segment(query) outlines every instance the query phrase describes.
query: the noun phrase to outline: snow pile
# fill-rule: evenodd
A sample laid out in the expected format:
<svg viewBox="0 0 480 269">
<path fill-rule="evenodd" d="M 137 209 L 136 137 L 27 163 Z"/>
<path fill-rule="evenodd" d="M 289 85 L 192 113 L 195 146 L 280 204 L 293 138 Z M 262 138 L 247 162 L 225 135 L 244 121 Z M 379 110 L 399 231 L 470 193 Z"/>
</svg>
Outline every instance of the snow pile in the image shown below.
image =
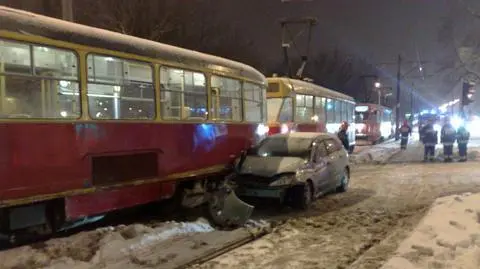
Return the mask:
<svg viewBox="0 0 480 269">
<path fill-rule="evenodd" d="M 65 268 L 72 269 L 95 268 L 103 264 L 121 264 L 140 257 L 147 263 L 152 259 L 156 258 L 165 247 L 175 241 L 184 238 L 194 238 L 198 235 L 215 232 L 214 228 L 206 221 L 201 218 L 194 222 L 164 222 L 155 227 L 150 227 L 142 224 L 122 225 L 115 227 L 105 227 L 92 231 L 79 233 L 69 237 L 53 239 L 48 241 L 0 252 L 0 258 L 3 262 L 0 269 L 6 269 L 23 268 L 28 269 L 39 268 L 58 269 Z M 132 265 L 124 268 L 137 268 Z M 161 259 L 168 261 L 168 257 Z"/>
<path fill-rule="evenodd" d="M 411 236 L 402 243 L 393 257 L 381 269 L 411 269 L 434 268 L 476 269 L 480 268 L 480 194 L 473 194 L 467 193 L 462 195 L 455 195 L 437 199 L 428 213 L 414 231 Z"/>
<path fill-rule="evenodd" d="M 181 223 L 173 222 L 165 222 L 165 224 L 158 228 L 154 230 L 150 228 L 146 227 L 150 230 L 145 233 L 139 242 L 131 245 L 128 248 L 132 250 L 149 246 L 176 236 L 188 234 L 213 232 L 215 230 L 209 223 L 202 219 L 200 219 L 195 222 Z M 140 231 L 141 235 L 144 231 Z"/>
<path fill-rule="evenodd" d="M 392 156 L 400 151 L 399 147 L 373 147 L 366 150 L 361 151 L 357 154 L 350 155 L 350 162 L 353 164 L 383 164 L 387 162 Z"/>
</svg>

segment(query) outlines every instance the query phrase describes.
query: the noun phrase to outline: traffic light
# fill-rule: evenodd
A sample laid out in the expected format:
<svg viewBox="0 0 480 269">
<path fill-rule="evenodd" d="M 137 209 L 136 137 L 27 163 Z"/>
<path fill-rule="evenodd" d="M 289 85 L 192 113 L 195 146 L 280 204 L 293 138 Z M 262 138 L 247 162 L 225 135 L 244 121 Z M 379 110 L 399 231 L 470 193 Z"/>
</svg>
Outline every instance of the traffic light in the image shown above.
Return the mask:
<svg viewBox="0 0 480 269">
<path fill-rule="evenodd" d="M 474 84 L 466 82 L 463 83 L 462 100 L 462 104 L 463 106 L 471 104 L 473 101 L 474 103 L 475 86 Z"/>
</svg>

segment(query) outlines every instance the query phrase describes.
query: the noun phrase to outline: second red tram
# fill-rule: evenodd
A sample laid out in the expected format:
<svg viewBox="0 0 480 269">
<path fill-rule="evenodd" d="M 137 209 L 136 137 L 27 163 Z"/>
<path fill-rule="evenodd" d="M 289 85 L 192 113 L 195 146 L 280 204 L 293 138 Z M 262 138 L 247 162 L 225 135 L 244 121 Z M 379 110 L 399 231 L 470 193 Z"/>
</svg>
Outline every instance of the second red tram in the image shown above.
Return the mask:
<svg viewBox="0 0 480 269">
<path fill-rule="evenodd" d="M 394 119 L 392 109 L 376 104 L 365 103 L 361 103 L 356 105 L 355 110 L 355 125 L 356 129 L 355 131 L 356 139 L 363 139 L 374 144 L 385 139 L 388 139 L 394 136 L 394 125 L 393 121 Z"/>
</svg>

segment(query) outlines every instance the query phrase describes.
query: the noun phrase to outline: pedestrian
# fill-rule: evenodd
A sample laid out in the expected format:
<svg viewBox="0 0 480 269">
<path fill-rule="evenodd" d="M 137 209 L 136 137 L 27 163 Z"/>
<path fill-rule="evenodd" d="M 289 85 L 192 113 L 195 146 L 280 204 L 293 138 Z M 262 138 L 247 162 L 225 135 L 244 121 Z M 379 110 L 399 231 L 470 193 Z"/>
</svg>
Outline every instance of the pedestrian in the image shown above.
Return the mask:
<svg viewBox="0 0 480 269">
<path fill-rule="evenodd" d="M 402 126 L 400 127 L 401 141 L 400 146 L 401 144 L 401 149 L 404 150 L 406 149 L 408 142 L 409 136 L 411 136 L 412 130 L 410 126 L 409 125 L 407 120 L 404 120 Z"/>
<path fill-rule="evenodd" d="M 457 131 L 457 138 L 458 148 L 460 159 L 461 160 L 458 161 L 463 162 L 467 161 L 467 145 L 469 141 L 470 135 L 470 134 L 463 124 L 462 124 Z"/>
<path fill-rule="evenodd" d="M 440 141 L 443 145 L 443 149 L 444 161 L 446 162 L 450 162 L 452 161 L 453 153 L 453 145 L 456 139 L 456 131 L 452 124 L 451 123 L 449 117 L 446 117 L 445 120 L 443 127 L 442 125 L 441 134 L 441 141 Z"/>
<path fill-rule="evenodd" d="M 337 134 L 337 136 L 342 143 L 346 151 L 349 152 L 349 140 L 347 131 L 349 126 L 349 125 L 346 121 L 342 121 L 339 130 Z"/>
<path fill-rule="evenodd" d="M 435 147 L 438 142 L 438 134 L 436 130 L 434 129 L 433 120 L 429 119 L 426 124 L 421 130 L 421 140 L 424 145 L 424 161 L 434 161 L 435 153 Z"/>
</svg>

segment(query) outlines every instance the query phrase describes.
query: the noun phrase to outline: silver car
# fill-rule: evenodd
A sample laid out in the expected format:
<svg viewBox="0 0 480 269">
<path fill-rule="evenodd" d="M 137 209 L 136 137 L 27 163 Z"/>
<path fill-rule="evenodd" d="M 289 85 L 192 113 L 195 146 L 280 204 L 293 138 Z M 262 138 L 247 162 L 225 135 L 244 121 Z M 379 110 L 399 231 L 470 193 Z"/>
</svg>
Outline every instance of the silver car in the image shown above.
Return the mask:
<svg viewBox="0 0 480 269">
<path fill-rule="evenodd" d="M 317 198 L 332 191 L 343 192 L 347 190 L 350 178 L 350 171 L 347 153 L 341 143 L 335 135 L 324 133 L 297 132 L 286 134 L 278 134 L 267 137 L 256 146 L 250 149 L 236 161 L 235 168 L 236 172 L 232 180 L 236 186 L 236 193 L 240 196 L 248 196 L 272 198 L 276 198 L 288 205 L 301 209 L 306 209 Z"/>
</svg>

